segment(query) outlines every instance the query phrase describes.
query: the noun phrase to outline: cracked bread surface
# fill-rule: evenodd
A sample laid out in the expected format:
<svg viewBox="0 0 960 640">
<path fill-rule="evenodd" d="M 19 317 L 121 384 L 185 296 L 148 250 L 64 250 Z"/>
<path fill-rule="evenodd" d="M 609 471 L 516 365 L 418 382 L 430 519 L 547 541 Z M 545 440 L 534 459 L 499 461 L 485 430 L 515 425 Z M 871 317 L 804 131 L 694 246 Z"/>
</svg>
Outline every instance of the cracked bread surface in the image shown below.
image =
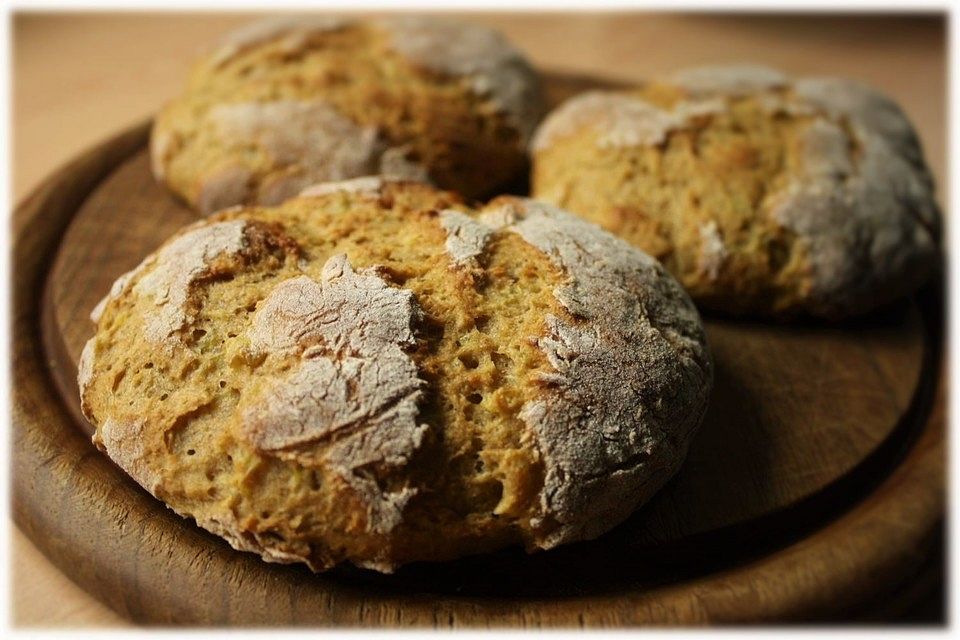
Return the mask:
<svg viewBox="0 0 960 640">
<path fill-rule="evenodd" d="M 792 79 L 765 67 L 733 66 L 688 69 L 636 89 L 618 92 L 587 92 L 568 101 L 547 116 L 533 138 L 532 195 L 588 218 L 662 260 L 702 308 L 737 314 L 788 316 L 803 314 L 835 318 L 861 313 L 914 291 L 934 271 L 939 260 L 940 213 L 934 198 L 933 183 L 914 130 L 900 109 L 888 98 L 857 82 L 833 78 Z"/>
<path fill-rule="evenodd" d="M 545 107 L 538 76 L 519 51 L 498 32 L 485 27 L 439 18 L 404 16 L 365 20 L 332 16 L 292 16 L 258 22 L 227 36 L 216 49 L 196 63 L 183 94 L 169 103 L 156 118 L 151 135 L 151 157 L 154 176 L 204 215 L 237 204 L 276 204 L 317 182 L 343 180 L 371 174 L 431 182 L 477 198 L 523 174 L 528 166 L 526 144 Z"/>
<path fill-rule="evenodd" d="M 97 429 L 93 441 L 142 486 L 177 512 L 224 538 L 233 546 L 275 562 L 303 562 L 319 572 L 344 561 L 386 572 L 413 561 L 437 561 L 522 543 L 530 551 L 595 537 L 622 521 L 675 473 L 703 416 L 712 382 L 712 365 L 698 314 L 684 291 L 657 261 L 597 227 L 543 202 L 502 196 L 481 207 L 468 207 L 457 195 L 417 183 L 363 178 L 311 188 L 278 207 L 233 208 L 185 228 L 115 284 L 93 313 L 97 332 L 83 349 L 78 376 L 83 412 Z"/>
</svg>

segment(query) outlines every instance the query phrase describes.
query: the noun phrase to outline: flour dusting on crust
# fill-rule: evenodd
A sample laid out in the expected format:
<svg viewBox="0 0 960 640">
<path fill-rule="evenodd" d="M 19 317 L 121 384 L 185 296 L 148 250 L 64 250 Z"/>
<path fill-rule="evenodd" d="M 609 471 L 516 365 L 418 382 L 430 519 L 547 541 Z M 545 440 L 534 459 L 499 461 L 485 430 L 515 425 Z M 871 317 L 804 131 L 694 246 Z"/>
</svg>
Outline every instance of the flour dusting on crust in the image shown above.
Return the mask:
<svg viewBox="0 0 960 640">
<path fill-rule="evenodd" d="M 730 254 L 724 243 L 719 227 L 715 221 L 711 221 L 700 228 L 699 233 L 701 246 L 700 251 L 700 267 L 711 280 L 716 280 L 724 262 Z"/>
<path fill-rule="evenodd" d="M 77 376 L 81 407 L 81 411 L 86 418 L 93 419 L 86 399 L 86 393 L 92 379 L 96 354 L 96 338 L 95 336 L 86 342 L 82 350 L 78 365 L 78 378 Z"/>
<path fill-rule="evenodd" d="M 300 192 L 300 197 L 317 197 L 339 192 L 343 192 L 374 197 L 379 196 L 385 181 L 382 176 L 367 176 L 348 180 L 316 184 L 309 187 Z"/>
<path fill-rule="evenodd" d="M 785 87 L 789 81 L 784 74 L 772 68 L 756 65 L 717 65 L 683 69 L 669 76 L 666 82 L 681 87 L 693 97 L 722 96 L 740 96 Z"/>
<path fill-rule="evenodd" d="M 360 496 L 367 505 L 370 531 L 387 533 L 399 523 L 406 503 L 417 491 L 411 487 L 385 491 L 361 469 L 403 467 L 418 449 L 428 426 L 416 423 L 423 384 L 414 361 L 403 350 L 414 345 L 413 325 L 421 314 L 411 291 L 391 287 L 372 269 L 355 272 L 343 254 L 327 260 L 319 283 L 304 275 L 279 284 L 258 309 L 249 333 L 250 349 L 254 355 L 279 357 L 298 354 L 298 364 L 284 377 L 268 381 L 263 391 L 244 409 L 241 419 L 243 432 L 257 449 L 307 465 L 320 464 L 334 469 Z"/>
<path fill-rule="evenodd" d="M 209 61 L 212 66 L 222 66 L 247 50 L 273 40 L 281 39 L 283 49 L 292 53 L 302 49 L 308 36 L 312 34 L 333 31 L 355 24 L 355 20 L 346 17 L 323 15 L 293 15 L 274 17 L 255 22 L 229 33 L 222 39 L 219 47 L 211 56 Z"/>
<path fill-rule="evenodd" d="M 890 100 L 856 82 L 836 79 L 809 79 L 797 81 L 794 90 L 798 98 L 823 112 L 801 135 L 801 165 L 783 190 L 769 197 L 770 216 L 799 236 L 805 244 L 812 269 L 811 310 L 823 316 L 842 316 L 903 296 L 924 281 L 936 262 L 940 214 L 933 196 L 933 181 L 923 161 L 918 139 L 905 116 Z"/>
<path fill-rule="evenodd" d="M 696 118 L 723 110 L 722 103 L 716 99 L 683 103 L 671 111 L 662 109 L 638 97 L 619 93 L 592 91 L 580 95 L 567 101 L 546 118 L 535 134 L 532 144 L 533 151 L 541 151 L 552 146 L 558 141 L 589 127 L 597 132 L 597 146 L 601 148 L 616 148 L 660 145 L 665 142 L 670 132 L 685 127 Z"/>
<path fill-rule="evenodd" d="M 440 212 L 440 221 L 447 234 L 445 246 L 447 252 L 451 257 L 455 265 L 475 264 L 477 256 L 483 253 L 486 244 L 493 232 L 492 228 L 457 210 L 449 209 Z"/>
<path fill-rule="evenodd" d="M 98 323 L 107 305 L 111 301 L 119 297 L 125 291 L 132 280 L 144 267 L 143 261 L 139 266 L 132 270 L 121 275 L 112 285 L 108 294 L 102 298 L 92 310 L 89 317 L 93 323 Z"/>
<path fill-rule="evenodd" d="M 709 362 L 695 310 L 657 262 L 573 216 L 524 199 L 503 197 L 477 212 L 443 191 L 403 183 L 389 187 L 353 219 L 333 217 L 351 215 L 342 198 L 302 200 L 280 209 L 241 209 L 186 228 L 116 284 L 94 340 L 85 347 L 78 378 L 87 414 L 98 429 L 93 441 L 156 497 L 241 550 L 254 552 L 271 562 L 304 562 L 318 572 L 344 561 L 386 572 L 406 562 L 444 558 L 518 542 L 544 547 L 597 535 L 616 524 L 672 474 L 701 415 L 709 381 Z M 513 433 L 480 432 L 493 423 L 484 415 L 462 430 L 458 408 L 496 401 L 500 388 Z M 493 368 L 478 350 L 474 367 L 455 330 L 483 342 Z M 465 313 L 490 317 L 488 339 L 458 322 Z M 427 277 L 411 280 L 404 263 L 420 270 L 424 253 L 431 255 Z M 534 293 L 530 309 L 516 309 L 517 290 Z M 346 187 L 380 192 L 382 177 Z M 502 498 L 486 491 L 488 476 L 503 484 Z M 369 245 L 369 251 L 338 240 L 345 232 Z M 388 224 L 379 227 L 366 213 L 377 206 Z M 475 279 L 447 271 L 449 265 L 474 271 Z M 355 269 L 343 250 L 353 251 L 357 265 L 389 264 Z M 480 253 L 496 247 L 493 266 Z M 480 297 L 461 288 L 473 279 Z M 396 224 L 412 226 L 395 236 Z"/>
<path fill-rule="evenodd" d="M 687 96 L 667 110 L 623 93 L 593 92 L 573 98 L 548 116 L 535 135 L 532 150 L 541 152 L 562 139 L 587 130 L 595 133 L 589 143 L 601 148 L 661 145 L 671 131 L 690 126 L 700 116 L 727 112 L 738 99 L 752 99 L 769 118 L 788 116 L 795 124 L 789 139 L 780 141 L 790 161 L 751 216 L 766 216 L 791 233 L 791 251 L 801 254 L 808 277 L 799 285 L 798 310 L 833 319 L 868 310 L 912 292 L 929 277 L 938 262 L 941 215 L 934 196 L 934 185 L 914 129 L 896 104 L 876 91 L 854 81 L 832 78 L 789 79 L 778 71 L 762 67 L 722 66 L 683 70 L 662 82 L 682 88 Z M 701 229 L 700 267 L 708 277 L 715 280 L 727 251 L 713 229 Z M 553 187 L 570 189 L 570 184 Z"/>
<path fill-rule="evenodd" d="M 244 246 L 244 232 L 247 222 L 239 220 L 197 227 L 179 237 L 161 249 L 151 263 L 149 272 L 134 285 L 133 290 L 137 295 L 152 298 L 157 308 L 145 318 L 144 338 L 150 342 L 163 343 L 188 322 L 187 302 L 191 285 L 208 269 L 210 262 L 220 255 L 238 253 Z"/>
<path fill-rule="evenodd" d="M 314 571 L 320 571 L 325 567 L 318 567 L 310 558 L 308 545 L 301 543 L 304 548 L 295 552 L 278 549 L 277 541 L 273 539 L 266 539 L 256 532 L 243 527 L 228 510 L 218 517 L 197 517 L 196 521 L 199 526 L 225 539 L 234 550 L 256 553 L 266 562 L 281 564 L 304 563 Z M 183 517 L 193 517 L 192 514 L 180 513 Z"/>
<path fill-rule="evenodd" d="M 324 101 L 285 101 L 224 104 L 214 107 L 207 116 L 225 146 L 256 146 L 267 154 L 274 170 L 263 179 L 257 188 L 252 182 L 252 174 L 248 169 L 232 165 L 230 171 L 222 169 L 203 180 L 199 202 L 202 211 L 206 213 L 248 200 L 251 189 L 256 188 L 255 201 L 263 205 L 275 205 L 295 196 L 316 182 L 343 181 L 357 177 L 378 174 L 390 179 L 429 182 L 429 173 L 423 165 L 408 159 L 409 146 L 389 146 L 375 127 L 361 126 Z"/>
<path fill-rule="evenodd" d="M 276 185 L 257 194 L 259 204 L 276 204 L 297 193 L 311 184 L 331 180 L 340 180 L 377 173 L 380 156 L 387 148 L 374 127 L 362 127 L 343 115 L 334 107 L 323 101 L 303 101 L 281 100 L 272 102 L 254 102 L 216 105 L 207 115 L 222 141 L 231 146 L 255 145 L 264 150 L 276 167 L 291 167 L 291 171 L 285 172 L 283 186 Z M 230 196 L 231 204 L 242 202 L 244 197 Z"/>
<path fill-rule="evenodd" d="M 422 163 L 411 160 L 412 145 L 402 145 L 386 148 L 379 160 L 379 175 L 397 180 L 406 180 L 431 183 L 431 178 L 428 170 Z"/>
<path fill-rule="evenodd" d="M 569 282 L 554 293 L 571 317 L 547 316 L 547 333 L 536 341 L 556 371 L 542 378 L 542 396 L 525 404 L 520 415 L 536 435 L 547 471 L 541 497 L 543 537 L 537 544 L 546 549 L 569 541 L 593 538 L 622 520 L 674 474 L 704 413 L 712 381 L 712 365 L 700 319 L 689 297 L 656 260 L 597 227 L 544 203 L 516 198 L 501 198 L 490 204 L 501 211 L 488 219 L 498 219 L 566 271 Z"/>
<path fill-rule="evenodd" d="M 544 104 L 537 75 L 518 50 L 498 31 L 479 25 L 449 20 L 416 16 L 401 16 L 382 19 L 374 22 L 390 34 L 393 49 L 418 65 L 441 74 L 466 77 L 476 95 L 487 97 L 508 115 L 526 144 L 543 111 Z"/>
<path fill-rule="evenodd" d="M 161 483 L 161 476 L 150 467 L 145 442 L 145 432 L 149 430 L 147 422 L 143 419 L 118 419 L 108 416 L 98 428 L 93 438 L 94 444 L 103 451 L 145 489 L 155 496 Z"/>
<path fill-rule="evenodd" d="M 166 166 L 176 139 L 173 133 L 153 127 L 151 131 L 149 150 L 151 169 L 153 174 L 158 181 L 163 181 L 166 177 Z"/>
<path fill-rule="evenodd" d="M 497 31 L 483 26 L 458 21 L 420 16 L 393 16 L 372 21 L 373 25 L 387 31 L 393 49 L 413 62 L 427 69 L 447 75 L 464 77 L 473 91 L 481 96 L 490 98 L 492 103 L 504 112 L 520 133 L 525 144 L 543 111 L 544 103 L 537 75 L 521 53 Z M 306 49 L 311 35 L 362 25 L 356 18 L 334 16 L 286 16 L 256 22 L 227 36 L 220 47 L 208 60 L 213 67 L 221 66 L 252 48 L 271 41 L 279 41 L 282 50 L 293 53 Z"/>
</svg>

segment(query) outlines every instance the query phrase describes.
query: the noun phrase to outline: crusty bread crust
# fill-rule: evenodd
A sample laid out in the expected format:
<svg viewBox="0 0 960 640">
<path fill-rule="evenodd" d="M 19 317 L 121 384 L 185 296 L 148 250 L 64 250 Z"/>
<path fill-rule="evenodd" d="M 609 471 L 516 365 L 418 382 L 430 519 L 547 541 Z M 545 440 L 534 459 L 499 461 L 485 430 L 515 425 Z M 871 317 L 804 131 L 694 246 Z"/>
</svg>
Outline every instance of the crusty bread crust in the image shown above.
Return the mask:
<svg viewBox="0 0 960 640">
<path fill-rule="evenodd" d="M 186 92 L 167 106 L 158 117 L 150 137 L 153 174 L 203 214 L 243 203 L 277 204 L 311 184 L 379 173 L 390 177 L 433 182 L 477 197 L 514 178 L 526 168 L 526 145 L 545 107 L 538 76 L 522 56 L 499 32 L 478 25 L 425 17 L 396 17 L 365 21 L 354 18 L 302 16 L 267 20 L 227 37 L 213 53 L 199 61 Z"/>
<path fill-rule="evenodd" d="M 97 332 L 85 348 L 78 377 L 83 410 L 97 429 L 93 441 L 148 491 L 242 550 L 259 552 L 268 561 L 303 562 L 318 572 L 344 561 L 383 571 L 417 560 L 440 560 L 520 542 L 532 550 L 595 537 L 619 523 L 675 473 L 706 408 L 713 372 L 702 324 L 689 297 L 657 261 L 615 237 L 555 207 L 522 198 L 502 197 L 479 209 L 467 208 L 456 196 L 423 185 L 376 178 L 316 186 L 278 208 L 234 209 L 186 228 L 117 282 L 97 313 Z"/>
<path fill-rule="evenodd" d="M 661 258 L 701 305 L 726 312 L 789 315 L 804 313 L 831 318 L 861 313 L 915 290 L 937 266 L 940 219 L 931 178 L 912 127 L 897 105 L 877 92 L 853 81 L 830 78 L 790 79 L 774 70 L 757 67 L 709 67 L 685 70 L 630 92 L 588 92 L 565 103 L 547 117 L 534 136 L 533 194 L 583 215 Z"/>
</svg>

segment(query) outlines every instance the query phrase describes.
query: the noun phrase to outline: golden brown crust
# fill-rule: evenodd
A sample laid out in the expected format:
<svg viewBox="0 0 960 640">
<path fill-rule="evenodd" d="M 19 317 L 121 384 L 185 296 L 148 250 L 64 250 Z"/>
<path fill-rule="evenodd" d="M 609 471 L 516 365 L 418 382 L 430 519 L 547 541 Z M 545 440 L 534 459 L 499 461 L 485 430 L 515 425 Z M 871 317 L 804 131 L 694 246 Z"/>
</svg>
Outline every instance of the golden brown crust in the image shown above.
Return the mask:
<svg viewBox="0 0 960 640">
<path fill-rule="evenodd" d="M 526 142 L 542 112 L 543 101 L 537 76 L 518 51 L 498 33 L 484 27 L 437 19 L 400 17 L 380 20 L 289 18 L 255 25 L 223 43 L 219 49 L 199 62 L 184 94 L 168 105 L 156 119 L 150 142 L 154 175 L 203 213 L 242 203 L 276 204 L 314 183 L 380 173 L 395 178 L 429 180 L 472 196 L 482 195 L 516 177 L 526 167 Z"/>
<path fill-rule="evenodd" d="M 344 560 L 383 571 L 415 560 L 439 560 L 522 542 L 532 550 L 596 536 L 618 523 L 674 473 L 704 412 L 712 376 L 702 327 L 691 301 L 655 260 L 572 215 L 533 201 L 504 197 L 474 211 L 455 196 L 420 184 L 366 179 L 316 187 L 279 207 L 228 210 L 185 229 L 118 282 L 100 306 L 96 334 L 85 349 L 78 379 L 84 413 L 97 428 L 94 442 L 150 492 L 242 550 L 256 551 L 269 561 L 306 563 L 318 572 Z"/>
<path fill-rule="evenodd" d="M 862 312 L 914 290 L 934 268 L 938 258 L 939 214 L 930 177 L 912 127 L 897 107 L 878 93 L 851 81 L 832 79 L 789 79 L 775 71 L 757 67 L 719 67 L 687 70 L 637 89 L 621 93 L 595 92 L 572 99 L 547 117 L 534 138 L 533 194 L 583 215 L 660 258 L 702 306 L 731 313 L 790 314 L 805 313 L 833 318 Z"/>
</svg>

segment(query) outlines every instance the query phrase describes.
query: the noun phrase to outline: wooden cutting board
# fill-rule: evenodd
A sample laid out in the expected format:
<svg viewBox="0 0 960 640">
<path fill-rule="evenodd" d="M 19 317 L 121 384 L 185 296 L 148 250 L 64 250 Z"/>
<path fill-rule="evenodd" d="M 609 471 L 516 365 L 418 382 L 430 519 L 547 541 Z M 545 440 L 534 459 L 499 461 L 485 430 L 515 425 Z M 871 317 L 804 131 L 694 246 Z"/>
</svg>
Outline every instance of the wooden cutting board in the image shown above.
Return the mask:
<svg viewBox="0 0 960 640">
<path fill-rule="evenodd" d="M 716 364 L 715 388 L 705 422 L 680 473 L 663 491 L 622 525 L 598 539 L 531 556 L 516 548 L 444 564 L 410 566 L 389 577 L 349 568 L 317 576 L 303 568 L 265 564 L 179 518 L 130 480 L 89 442 L 90 427 L 79 413 L 75 377 L 80 348 L 94 330 L 87 315 L 114 280 L 195 215 L 155 184 L 149 172 L 146 123 L 123 133 L 82 155 L 48 180 L 15 211 L 13 454 L 15 520 L 41 550 L 71 578 L 120 613 L 144 623 L 222 625 L 309 625 L 560 626 L 887 618 L 910 606 L 937 575 L 945 492 L 941 290 L 936 283 L 917 296 L 862 318 L 837 325 L 810 323 L 789 325 L 706 317 L 707 329 Z M 552 102 L 604 81 L 553 74 L 547 84 Z"/>
</svg>

